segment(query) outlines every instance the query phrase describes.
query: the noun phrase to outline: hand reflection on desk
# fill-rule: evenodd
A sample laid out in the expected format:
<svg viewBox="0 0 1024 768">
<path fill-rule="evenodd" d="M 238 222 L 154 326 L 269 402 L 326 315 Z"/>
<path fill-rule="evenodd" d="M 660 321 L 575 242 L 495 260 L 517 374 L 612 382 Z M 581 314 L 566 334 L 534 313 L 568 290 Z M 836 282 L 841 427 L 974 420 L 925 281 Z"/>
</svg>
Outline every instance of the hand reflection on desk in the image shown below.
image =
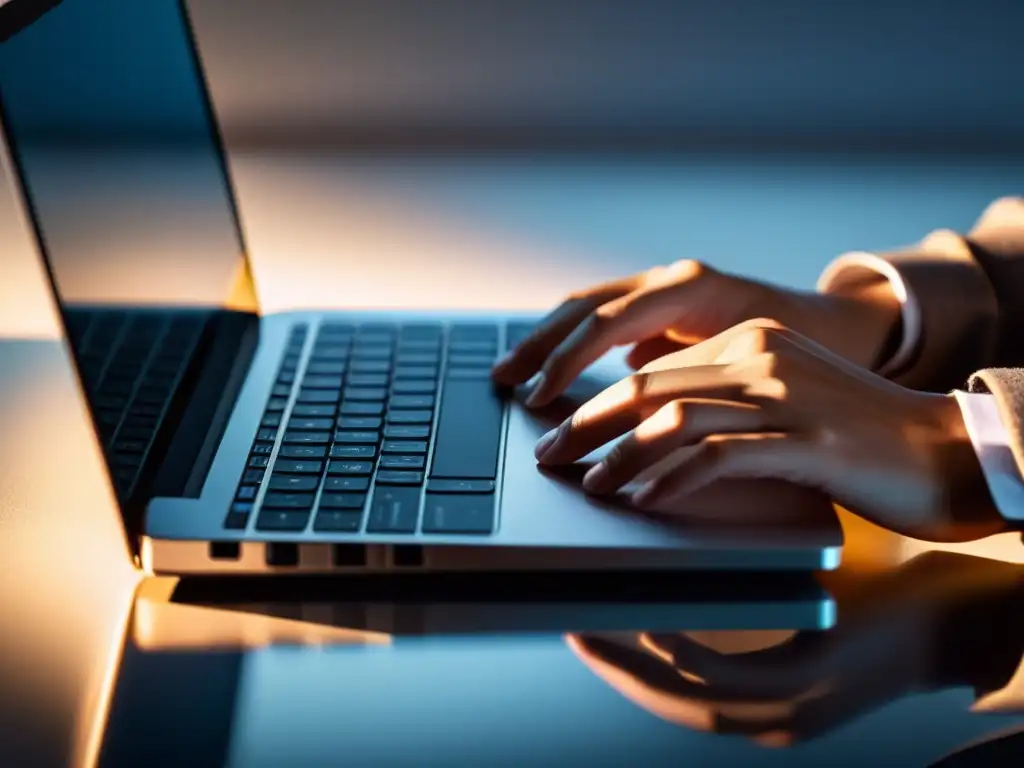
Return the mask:
<svg viewBox="0 0 1024 768">
<path fill-rule="evenodd" d="M 1024 651 L 1024 571 L 1019 566 L 955 554 L 927 552 L 899 569 L 871 579 L 848 605 L 839 604 L 839 621 L 832 631 L 790 633 L 784 641 L 756 650 L 734 653 L 715 649 L 724 641 L 751 640 L 764 633 L 728 632 L 715 635 L 638 633 L 624 640 L 585 634 L 566 636 L 571 649 L 598 677 L 635 704 L 666 721 L 695 730 L 748 737 L 764 746 L 787 746 L 815 738 L 904 695 L 969 685 L 979 697 L 1005 687 L 1019 665 Z M 1018 696 L 1015 708 L 1024 709 L 1024 696 Z"/>
</svg>

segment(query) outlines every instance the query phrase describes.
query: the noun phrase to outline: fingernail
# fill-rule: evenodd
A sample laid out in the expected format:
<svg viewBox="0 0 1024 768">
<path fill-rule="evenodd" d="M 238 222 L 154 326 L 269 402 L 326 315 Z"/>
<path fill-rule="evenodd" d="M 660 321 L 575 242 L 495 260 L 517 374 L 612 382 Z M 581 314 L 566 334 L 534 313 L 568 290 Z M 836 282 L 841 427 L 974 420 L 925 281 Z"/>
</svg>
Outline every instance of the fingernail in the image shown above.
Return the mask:
<svg viewBox="0 0 1024 768">
<path fill-rule="evenodd" d="M 607 469 L 603 463 L 598 463 L 589 469 L 585 474 L 582 481 L 584 489 L 590 491 L 594 491 L 599 489 L 607 478 L 608 474 Z"/>
<path fill-rule="evenodd" d="M 542 460 L 544 456 L 549 450 L 556 440 L 558 435 L 558 429 L 556 428 L 548 432 L 539 439 L 535 447 L 535 456 L 538 460 Z"/>
<path fill-rule="evenodd" d="M 546 381 L 546 376 L 542 373 L 538 378 L 535 384 L 525 402 L 525 405 L 530 408 L 538 406 L 541 402 L 541 397 Z"/>
</svg>

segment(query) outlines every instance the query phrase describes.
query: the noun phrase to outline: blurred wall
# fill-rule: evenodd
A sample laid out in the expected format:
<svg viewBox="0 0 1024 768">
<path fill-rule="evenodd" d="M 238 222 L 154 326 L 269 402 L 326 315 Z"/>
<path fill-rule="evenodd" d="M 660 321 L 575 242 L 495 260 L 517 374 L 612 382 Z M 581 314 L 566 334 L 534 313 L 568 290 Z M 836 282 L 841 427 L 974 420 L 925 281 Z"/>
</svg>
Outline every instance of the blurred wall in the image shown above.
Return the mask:
<svg viewBox="0 0 1024 768">
<path fill-rule="evenodd" d="M 556 0 L 189 0 L 219 113 L 229 139 L 236 144 L 326 142 L 390 132 L 424 138 L 474 132 L 579 137 L 585 134 L 706 142 L 930 146 L 991 149 L 1024 144 L 1024 1 L 996 0 Z"/>
</svg>

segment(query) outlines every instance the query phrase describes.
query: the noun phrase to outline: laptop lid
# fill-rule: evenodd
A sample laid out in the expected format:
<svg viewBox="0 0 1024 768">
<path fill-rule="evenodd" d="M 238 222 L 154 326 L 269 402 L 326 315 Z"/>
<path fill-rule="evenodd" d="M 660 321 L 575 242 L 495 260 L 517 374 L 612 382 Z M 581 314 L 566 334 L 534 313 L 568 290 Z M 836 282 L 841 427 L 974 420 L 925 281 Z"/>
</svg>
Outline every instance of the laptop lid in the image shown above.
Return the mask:
<svg viewBox="0 0 1024 768">
<path fill-rule="evenodd" d="M 259 309 L 225 157 L 184 2 L 177 0 L 10 0 L 0 10 L 0 121 L 19 188 L 64 322 L 67 338 L 121 504 L 141 511 L 152 495 L 188 495 L 188 474 L 209 447 L 202 433 L 208 430 L 232 367 L 246 348 L 237 338 L 244 330 L 237 318 L 255 319 Z M 141 401 L 155 380 L 169 395 L 164 403 Z M 164 354 L 170 345 L 181 360 L 173 372 Z M 136 359 L 127 369 L 118 367 L 127 346 Z M 214 358 L 222 361 L 215 381 L 205 372 Z M 203 406 L 209 412 L 202 417 L 187 413 Z M 171 453 L 177 456 L 175 471 L 167 470 Z"/>
</svg>

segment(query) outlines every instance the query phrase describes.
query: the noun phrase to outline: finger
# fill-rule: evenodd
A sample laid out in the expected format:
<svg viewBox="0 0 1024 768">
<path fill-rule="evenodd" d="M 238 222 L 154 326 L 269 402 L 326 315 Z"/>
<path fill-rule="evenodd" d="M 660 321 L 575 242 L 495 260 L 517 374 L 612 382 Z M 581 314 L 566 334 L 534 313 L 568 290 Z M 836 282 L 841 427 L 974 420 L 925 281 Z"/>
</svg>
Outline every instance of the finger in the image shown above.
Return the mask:
<svg viewBox="0 0 1024 768">
<path fill-rule="evenodd" d="M 510 386 L 524 382 L 533 376 L 556 347 L 587 317 L 596 309 L 607 302 L 632 290 L 638 279 L 634 276 L 622 280 L 606 283 L 589 290 L 582 296 L 566 300 L 539 322 L 530 335 L 495 364 L 493 375 L 496 381 Z"/>
<path fill-rule="evenodd" d="M 674 724 L 701 731 L 710 731 L 715 716 L 706 706 L 679 696 L 675 690 L 679 677 L 670 666 L 661 663 L 649 655 L 625 648 L 603 640 L 582 635 L 571 635 L 566 639 L 570 649 L 587 667 L 627 699 L 654 715 Z"/>
<path fill-rule="evenodd" d="M 638 370 L 664 356 L 681 350 L 686 346 L 663 336 L 658 336 L 638 343 L 627 353 L 626 362 L 633 370 Z"/>
<path fill-rule="evenodd" d="M 616 491 L 681 447 L 694 445 L 712 434 L 760 432 L 772 428 L 766 410 L 756 405 L 709 400 L 673 400 L 660 408 L 649 418 L 642 422 L 625 438 L 614 446 L 603 459 L 592 467 L 583 478 L 583 487 L 591 493 L 602 494 Z M 568 451 L 586 449 L 570 441 L 562 449 Z"/>
<path fill-rule="evenodd" d="M 679 312 L 679 295 L 671 286 L 659 285 L 653 288 L 638 290 L 602 305 L 588 317 L 552 352 L 542 366 L 540 378 L 526 403 L 530 407 L 541 407 L 563 392 L 576 377 L 612 348 L 647 338 L 660 332 L 675 320 Z"/>
<path fill-rule="evenodd" d="M 721 702 L 733 701 L 774 700 L 798 696 L 834 672 L 828 663 L 834 644 L 832 634 L 798 633 L 784 642 L 751 652 L 723 654 L 677 634 L 646 634 L 641 643 L 655 647 L 663 657 L 668 657 L 682 676 L 700 680 L 705 688 L 705 697 Z"/>
<path fill-rule="evenodd" d="M 632 496 L 633 504 L 643 509 L 672 509 L 686 496 L 718 480 L 744 478 L 775 478 L 813 487 L 824 487 L 826 484 L 820 474 L 815 452 L 810 442 L 792 434 L 763 433 L 745 435 L 717 436 L 703 441 L 697 449 L 687 452 L 678 464 L 664 466 L 660 475 L 651 479 Z"/>
<path fill-rule="evenodd" d="M 546 464 L 558 464 L 574 461 L 632 429 L 668 402 L 682 398 L 739 401 L 743 398 L 744 384 L 738 375 L 729 373 L 723 366 L 703 366 L 635 374 L 621 380 L 582 405 L 571 417 L 538 441 L 536 452 L 538 460 Z"/>
</svg>

